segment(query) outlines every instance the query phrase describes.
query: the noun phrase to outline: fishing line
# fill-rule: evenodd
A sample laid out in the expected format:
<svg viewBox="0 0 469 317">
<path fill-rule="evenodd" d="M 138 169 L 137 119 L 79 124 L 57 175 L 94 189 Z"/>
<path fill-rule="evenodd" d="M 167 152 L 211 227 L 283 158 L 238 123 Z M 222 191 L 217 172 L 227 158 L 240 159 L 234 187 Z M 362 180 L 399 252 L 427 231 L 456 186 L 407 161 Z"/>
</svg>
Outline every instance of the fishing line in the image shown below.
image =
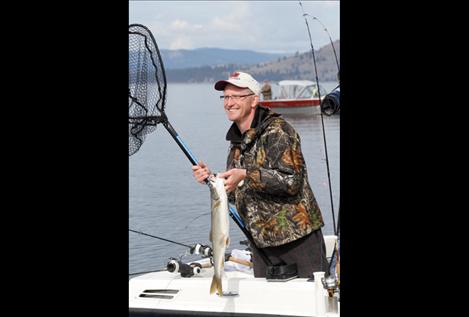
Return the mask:
<svg viewBox="0 0 469 317">
<path fill-rule="evenodd" d="M 203 216 L 210 215 L 211 213 L 212 212 L 207 212 L 202 214 L 198 216 L 197 216 L 188 222 L 188 224 L 182 229 L 184 230 L 188 228 L 189 226 L 190 225 L 196 220 Z"/>
<path fill-rule="evenodd" d="M 323 137 L 325 149 L 325 153 L 327 172 L 330 197 L 331 208 L 333 221 L 333 227 L 335 235 L 337 235 L 337 232 L 335 220 L 335 216 L 333 203 L 332 190 L 330 176 L 330 172 L 327 147 L 326 139 L 326 135 L 324 125 L 323 113 L 320 110 L 320 114 L 322 126 Z M 307 15 L 304 11 L 300 0 L 299 4 L 303 12 L 303 16 L 305 19 L 306 24 L 309 37 L 312 54 L 315 71 L 315 76 L 318 93 L 318 97 L 321 105 L 321 96 L 319 82 L 316 62 L 313 44 L 309 26 L 306 16 Z M 322 108 L 321 106 L 320 104 L 320 108 Z"/>
<path fill-rule="evenodd" d="M 306 15 L 311 17 L 316 20 L 323 26 L 324 30 L 328 35 L 330 42 L 330 43 L 332 47 L 336 62 L 337 68 L 338 68 L 338 72 L 340 72 L 340 69 L 338 59 L 335 48 L 333 44 L 332 38 L 331 38 L 330 34 L 325 26 L 318 18 L 314 16 L 310 16 L 310 15 L 306 13 Z"/>
<path fill-rule="evenodd" d="M 336 266 L 339 265 L 340 265 L 340 256 L 338 248 L 338 244 L 340 240 L 340 205 L 339 207 L 338 214 L 337 233 L 338 231 L 337 239 L 336 244 L 335 242 L 334 248 L 329 265 L 328 272 L 332 271 L 331 270 L 334 258 L 335 256 L 336 258 Z"/>
<path fill-rule="evenodd" d="M 340 87 L 340 82 L 335 88 L 331 90 L 331 92 L 326 95 L 323 100 L 322 103 L 321 111 L 325 114 L 329 116 L 339 111 L 340 103 L 339 105 L 338 100 L 339 96 L 337 94 L 336 89 Z M 326 26 L 315 16 L 311 16 L 307 13 L 304 13 L 308 16 L 319 22 L 322 26 L 327 34 L 329 38 L 330 42 L 335 58 L 337 69 L 338 70 L 337 75 L 337 80 L 339 81 L 340 72 L 340 68 L 338 59 L 336 51 L 330 34 Z"/>
<path fill-rule="evenodd" d="M 145 271 L 141 272 L 129 273 L 129 276 L 135 275 L 148 273 L 159 272 L 165 271 L 168 269 L 158 269 L 160 270 Z"/>
<path fill-rule="evenodd" d="M 337 241 L 339 241 L 340 239 L 340 205 L 339 208 L 337 219 L 337 230 L 338 234 L 337 237 Z M 329 271 L 331 270 L 333 259 L 334 261 L 334 256 L 336 255 L 337 247 L 337 242 L 334 245 L 334 250 L 332 251 L 331 262 L 329 264 Z"/>
<path fill-rule="evenodd" d="M 188 245 L 171 240 L 156 236 L 152 235 L 142 232 L 130 229 L 127 229 L 130 231 L 139 234 L 147 236 L 158 239 L 172 243 L 186 247 L 188 247 L 190 250 L 193 246 Z"/>
</svg>

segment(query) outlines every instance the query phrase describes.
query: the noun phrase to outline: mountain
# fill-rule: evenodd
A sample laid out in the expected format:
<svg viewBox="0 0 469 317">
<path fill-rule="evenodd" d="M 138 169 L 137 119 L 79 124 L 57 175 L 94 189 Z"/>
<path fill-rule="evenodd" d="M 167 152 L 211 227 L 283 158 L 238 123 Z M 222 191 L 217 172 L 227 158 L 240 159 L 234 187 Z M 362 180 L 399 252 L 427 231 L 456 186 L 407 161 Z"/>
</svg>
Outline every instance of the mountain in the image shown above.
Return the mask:
<svg viewBox="0 0 469 317">
<path fill-rule="evenodd" d="M 200 49 L 188 50 L 184 49 L 174 50 L 161 49 L 160 52 L 164 63 L 165 69 L 179 69 L 209 66 L 213 66 L 231 64 L 238 64 L 242 65 L 255 64 L 274 60 L 285 55 L 286 54 L 278 54 L 264 53 L 247 50 L 237 50 L 214 48 L 198 48 Z"/>
<path fill-rule="evenodd" d="M 267 79 L 276 81 L 284 79 L 301 80 L 314 80 L 316 75 L 314 66 L 313 53 L 311 51 L 300 54 L 298 51 L 294 56 L 280 58 L 276 60 L 251 66 L 246 66 L 241 69 L 253 75 L 259 81 Z M 337 64 L 332 46 L 329 44 L 315 51 L 315 58 L 318 71 L 318 77 L 320 81 L 337 81 L 338 69 Z M 333 44 L 340 64 L 340 40 L 336 40 Z"/>
<path fill-rule="evenodd" d="M 253 63 L 251 59 L 246 62 L 235 62 L 219 63 L 222 57 L 212 56 L 211 60 L 216 61 L 205 66 L 184 68 L 170 68 L 166 66 L 167 62 L 164 56 L 162 57 L 165 64 L 167 78 L 169 82 L 213 82 L 217 80 L 227 78 L 230 73 L 235 70 L 245 71 L 251 74 L 259 81 L 268 80 L 277 81 L 287 79 L 298 79 L 315 80 L 315 73 L 314 64 L 311 51 L 301 53 L 298 52 L 291 56 L 278 56 L 273 59 Z M 318 70 L 318 77 L 320 81 L 337 81 L 338 68 L 331 44 L 329 44 L 315 51 L 315 57 Z M 340 40 L 336 40 L 333 44 L 340 64 Z"/>
</svg>

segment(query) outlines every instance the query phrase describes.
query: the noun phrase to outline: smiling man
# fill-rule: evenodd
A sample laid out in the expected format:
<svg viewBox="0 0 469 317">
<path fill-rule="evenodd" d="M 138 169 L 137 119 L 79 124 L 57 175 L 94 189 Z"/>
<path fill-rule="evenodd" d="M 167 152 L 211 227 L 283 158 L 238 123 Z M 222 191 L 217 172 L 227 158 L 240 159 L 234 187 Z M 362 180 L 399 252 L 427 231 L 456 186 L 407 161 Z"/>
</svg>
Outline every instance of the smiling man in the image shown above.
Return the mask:
<svg viewBox="0 0 469 317">
<path fill-rule="evenodd" d="M 303 278 L 312 276 L 313 272 L 322 271 L 327 273 L 328 266 L 325 251 L 325 246 L 321 229 L 324 224 L 320 210 L 308 181 L 306 166 L 301 149 L 300 138 L 296 131 L 280 115 L 258 105 L 261 86 L 251 75 L 241 72 L 233 72 L 227 80 L 220 80 L 215 85 L 215 89 L 225 93 L 221 97 L 228 119 L 233 122 L 225 138 L 231 143 L 227 161 L 227 171 L 217 175 L 225 179 L 225 188 L 230 202 L 234 203 L 257 247 L 262 249 L 273 265 L 297 264 L 298 276 Z M 266 264 L 253 247 L 253 265 L 255 277 L 266 277 Z M 200 162 L 192 168 L 195 179 L 202 184 L 211 173 L 206 163 Z"/>
</svg>

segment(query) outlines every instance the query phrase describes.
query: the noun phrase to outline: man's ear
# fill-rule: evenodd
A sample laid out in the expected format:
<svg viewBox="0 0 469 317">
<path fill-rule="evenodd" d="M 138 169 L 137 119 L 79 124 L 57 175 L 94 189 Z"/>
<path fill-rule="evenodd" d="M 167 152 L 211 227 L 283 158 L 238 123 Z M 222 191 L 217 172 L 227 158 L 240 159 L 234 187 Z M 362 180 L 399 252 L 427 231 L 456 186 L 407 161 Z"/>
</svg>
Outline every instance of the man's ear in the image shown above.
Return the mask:
<svg viewBox="0 0 469 317">
<path fill-rule="evenodd" d="M 251 105 L 251 108 L 255 108 L 256 106 L 259 102 L 259 96 L 255 95 L 253 101 Z"/>
</svg>

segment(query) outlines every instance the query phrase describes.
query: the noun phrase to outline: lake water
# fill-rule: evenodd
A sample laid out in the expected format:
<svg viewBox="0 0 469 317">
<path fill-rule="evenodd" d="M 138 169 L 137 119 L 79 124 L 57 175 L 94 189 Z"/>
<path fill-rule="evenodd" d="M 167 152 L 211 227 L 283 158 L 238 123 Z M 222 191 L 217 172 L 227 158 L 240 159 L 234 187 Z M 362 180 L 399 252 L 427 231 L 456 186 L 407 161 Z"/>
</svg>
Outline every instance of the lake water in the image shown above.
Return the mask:
<svg viewBox="0 0 469 317">
<path fill-rule="evenodd" d="M 207 186 L 196 183 L 193 177 L 190 162 L 163 126 L 158 126 L 156 130 L 148 136 L 139 151 L 129 157 L 129 229 L 143 232 L 188 245 L 201 244 L 210 245 L 208 238 L 210 227 L 210 194 Z M 219 97 L 222 93 L 213 89 L 213 84 L 186 84 L 168 83 L 166 113 L 171 124 L 196 157 L 208 164 L 212 172 L 224 171 L 229 144 L 224 138 L 231 123 L 224 114 L 223 104 Z M 307 164 L 309 180 L 325 220 L 324 234 L 334 234 L 322 125 L 320 115 L 302 116 L 282 116 L 290 122 L 300 135 L 303 153 Z M 129 273 L 155 270 L 165 268 L 169 258 L 183 256 L 187 252 L 188 248 L 139 234 L 129 232 Z M 339 204 L 340 189 L 340 115 L 328 117 L 323 115 L 336 223 Z M 230 218 L 230 230 L 231 244 L 228 250 L 246 248 L 238 242 L 247 238 Z M 324 88 L 328 91 L 336 87 L 336 83 L 323 83 Z M 191 261 L 198 258 L 195 256 L 185 256 L 183 260 Z"/>
</svg>

